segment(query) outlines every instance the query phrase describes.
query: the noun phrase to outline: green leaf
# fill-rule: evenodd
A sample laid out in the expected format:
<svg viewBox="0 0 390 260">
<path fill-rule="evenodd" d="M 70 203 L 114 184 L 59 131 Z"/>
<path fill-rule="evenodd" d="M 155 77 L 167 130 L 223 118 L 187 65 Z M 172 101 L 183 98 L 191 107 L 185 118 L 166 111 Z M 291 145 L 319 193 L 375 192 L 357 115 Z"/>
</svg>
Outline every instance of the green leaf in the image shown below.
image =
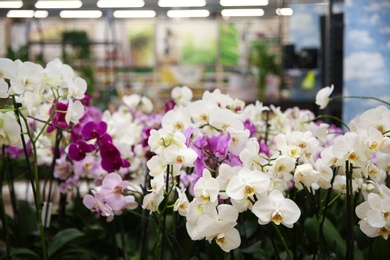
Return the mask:
<svg viewBox="0 0 390 260">
<path fill-rule="evenodd" d="M 343 239 L 338 231 L 332 223 L 326 218 L 324 222 L 324 226 L 323 229 L 326 242 L 336 253 L 340 258 L 344 258 L 346 253 L 346 246 L 345 239 Z"/>
<path fill-rule="evenodd" d="M 94 259 L 99 259 L 99 257 L 97 255 L 90 251 L 84 248 L 78 247 L 68 247 L 65 249 L 60 251 L 60 253 L 56 255 L 56 258 L 61 258 L 62 256 L 66 256 L 68 257 L 74 255 L 80 257 L 81 257 L 81 255 L 83 260 Z"/>
<path fill-rule="evenodd" d="M 50 244 L 48 248 L 48 253 L 49 257 L 51 257 L 66 245 L 74 240 L 84 236 L 84 233 L 83 233 L 78 230 L 74 228 L 70 228 L 61 231 L 57 233 Z"/>
<path fill-rule="evenodd" d="M 19 234 L 24 237 L 33 234 L 38 230 L 38 228 L 36 216 L 36 211 L 35 209 L 29 202 L 20 200 L 20 201 L 16 202 L 18 203 L 19 216 L 23 216 L 20 220 L 17 227 L 19 231 Z"/>
<path fill-rule="evenodd" d="M 346 245 L 345 241 L 341 236 L 337 229 L 335 227 L 332 222 L 325 218 L 323 229 L 322 229 L 324 234 L 325 242 L 337 255 L 341 259 L 345 258 L 346 250 Z M 314 218 L 309 218 L 305 220 L 305 227 L 308 237 L 312 241 L 317 241 L 319 236 L 319 225 L 316 217 L 312 217 Z"/>
<path fill-rule="evenodd" d="M 240 251 L 244 253 L 251 253 L 260 252 L 261 250 L 261 246 L 262 242 L 261 240 L 256 242 L 255 243 L 248 247 L 241 249 Z"/>
<path fill-rule="evenodd" d="M 25 248 L 14 248 L 11 253 L 11 257 L 15 259 L 40 259 L 40 257 L 33 251 L 29 249 Z"/>
</svg>

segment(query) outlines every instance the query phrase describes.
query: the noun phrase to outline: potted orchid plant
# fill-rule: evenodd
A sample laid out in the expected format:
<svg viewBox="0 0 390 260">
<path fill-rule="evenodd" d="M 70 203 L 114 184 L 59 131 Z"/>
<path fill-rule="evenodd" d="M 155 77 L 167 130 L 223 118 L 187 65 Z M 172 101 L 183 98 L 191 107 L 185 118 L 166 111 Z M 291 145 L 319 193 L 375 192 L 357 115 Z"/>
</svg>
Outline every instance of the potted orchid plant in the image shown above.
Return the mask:
<svg viewBox="0 0 390 260">
<path fill-rule="evenodd" d="M 280 107 L 266 106 L 258 101 L 250 105 L 217 90 L 205 91 L 201 99 L 193 100 L 192 91 L 186 86 L 173 88 L 164 114 L 154 114 L 151 99 L 136 94 L 123 97 L 121 105 L 114 111 L 101 111 L 90 104 L 86 81 L 77 76 L 71 67 L 56 59 L 43 67 L 34 63 L 0 59 L 0 97 L 4 100 L 0 114 L 0 141 L 2 145 L 0 166 L 1 258 L 54 259 L 80 258 L 85 259 L 247 259 L 362 259 L 370 257 L 378 259 L 385 255 L 390 231 L 389 212 L 388 164 L 390 153 L 390 128 L 388 103 L 378 99 L 383 105 L 366 111 L 341 128 L 321 121 L 326 115 L 319 116 L 296 107 L 281 111 Z M 320 89 L 315 102 L 323 110 L 332 99 L 333 86 Z M 26 199 L 21 201 L 17 186 L 22 182 L 26 188 Z M 10 193 L 11 211 L 6 208 L 5 195 Z"/>
</svg>

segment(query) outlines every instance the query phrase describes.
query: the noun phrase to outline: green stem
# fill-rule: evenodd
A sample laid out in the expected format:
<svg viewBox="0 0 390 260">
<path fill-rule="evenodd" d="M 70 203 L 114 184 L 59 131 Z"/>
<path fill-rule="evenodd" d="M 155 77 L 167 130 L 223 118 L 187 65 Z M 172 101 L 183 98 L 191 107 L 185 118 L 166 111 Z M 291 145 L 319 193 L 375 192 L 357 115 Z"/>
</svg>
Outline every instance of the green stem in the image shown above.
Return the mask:
<svg viewBox="0 0 390 260">
<path fill-rule="evenodd" d="M 123 222 L 123 218 L 121 217 L 120 217 L 120 225 L 121 231 L 120 229 L 121 233 L 121 241 L 124 258 L 124 260 L 127 260 L 128 259 L 126 247 L 125 249 L 125 231 Z"/>
<path fill-rule="evenodd" d="M 272 225 L 277 233 L 282 243 L 285 250 L 286 250 L 287 256 L 289 260 L 292 260 L 292 258 L 288 247 L 286 242 L 277 225 L 273 223 L 272 224 Z"/>
<path fill-rule="evenodd" d="M 46 243 L 44 230 L 42 222 L 42 211 L 40 194 L 39 181 L 38 171 L 37 158 L 36 146 L 34 142 L 32 142 L 33 150 L 33 165 L 31 165 L 30 158 L 27 147 L 25 139 L 23 134 L 21 134 L 21 139 L 25 156 L 25 160 L 27 165 L 27 170 L 31 178 L 31 183 L 34 196 L 35 205 L 36 211 L 36 216 L 39 228 L 40 235 L 41 239 L 41 244 L 43 256 L 43 259 L 48 259 Z M 19 105 L 16 101 L 15 97 L 12 96 L 13 103 L 15 108 L 15 112 L 17 120 L 21 128 L 22 128 L 21 120 L 20 119 L 22 116 L 19 109 Z"/>
<path fill-rule="evenodd" d="M 328 115 L 320 115 L 311 120 L 309 121 L 315 121 L 319 119 L 326 118 L 334 119 L 336 121 L 340 123 L 345 127 L 349 130 L 348 131 L 350 130 L 349 126 L 337 117 L 336 116 Z"/>
<path fill-rule="evenodd" d="M 5 145 L 2 145 L 2 161 L 3 161 L 0 173 L 0 205 L 2 224 L 5 238 L 6 248 L 6 255 L 9 259 L 10 257 L 10 253 L 11 245 L 9 239 L 9 230 L 6 212 L 5 209 L 3 195 L 2 190 L 3 186 L 3 182 L 5 174 Z"/>
<path fill-rule="evenodd" d="M 340 195 L 341 194 L 339 194 L 329 202 L 331 193 L 332 191 L 334 180 L 338 170 L 338 167 L 337 167 L 333 169 L 333 174 L 332 178 L 330 182 L 331 186 L 327 191 L 325 198 L 324 207 L 321 213 L 321 219 L 319 229 L 319 234 L 318 241 L 319 239 L 320 248 L 318 251 L 318 255 L 320 252 L 321 246 L 321 242 L 324 241 L 325 243 L 325 237 L 323 231 L 324 223 L 325 221 L 328 208 Z"/>
<path fill-rule="evenodd" d="M 337 96 L 330 98 L 330 100 L 337 99 L 353 98 L 354 99 L 369 99 L 378 101 L 387 105 L 390 106 L 390 103 L 381 99 L 375 97 L 363 96 Z"/>
<path fill-rule="evenodd" d="M 353 195 L 352 180 L 353 164 L 348 161 L 346 161 L 346 167 L 345 171 L 346 177 L 346 184 L 347 216 L 347 228 L 346 241 L 347 245 L 346 252 L 346 259 L 349 260 L 353 260 L 354 258 L 354 241 L 353 230 L 354 226 L 353 211 L 354 213 L 353 206 Z"/>
<path fill-rule="evenodd" d="M 168 193 L 166 197 L 167 202 L 166 202 L 163 214 L 162 227 L 161 243 L 159 259 L 163 259 L 165 241 L 166 237 L 166 218 L 167 216 L 166 207 L 168 204 L 169 195 L 171 190 L 169 188 L 169 179 L 171 172 L 171 167 L 168 163 L 167 167 L 166 178 L 166 186 L 165 188 Z"/>
<path fill-rule="evenodd" d="M 48 221 L 48 215 L 52 213 L 50 212 L 49 212 L 51 200 L 53 184 L 54 174 L 55 167 L 57 159 L 60 158 L 60 144 L 63 134 L 62 136 L 62 131 L 59 129 L 57 129 L 56 137 L 55 141 L 54 154 L 49 170 L 49 176 L 45 178 L 45 183 L 43 191 L 43 196 L 44 196 L 43 200 L 46 202 L 46 207 L 44 220 L 44 226 L 45 228 L 49 227 L 50 223 Z M 49 184 L 49 188 L 47 201 L 45 201 L 45 196 L 46 192 L 45 192 L 47 180 L 49 177 L 50 179 Z"/>
</svg>

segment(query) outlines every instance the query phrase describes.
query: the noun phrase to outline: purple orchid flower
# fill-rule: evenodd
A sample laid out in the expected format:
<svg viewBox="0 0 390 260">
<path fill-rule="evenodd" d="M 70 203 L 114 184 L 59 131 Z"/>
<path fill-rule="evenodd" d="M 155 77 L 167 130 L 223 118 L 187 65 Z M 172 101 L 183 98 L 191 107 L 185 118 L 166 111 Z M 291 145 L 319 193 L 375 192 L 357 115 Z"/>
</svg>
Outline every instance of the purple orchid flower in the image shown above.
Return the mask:
<svg viewBox="0 0 390 260">
<path fill-rule="evenodd" d="M 122 159 L 119 150 L 111 143 L 108 142 L 101 145 L 100 150 L 100 154 L 102 158 L 101 162 L 102 168 L 108 172 L 109 173 L 119 170 L 121 167 L 125 167 L 125 168 L 130 166 L 130 163 L 126 160 Z"/>
<path fill-rule="evenodd" d="M 81 133 L 82 133 L 82 137 L 86 140 L 98 139 L 105 135 L 108 127 L 106 122 L 102 121 L 94 122 L 96 121 L 89 121 L 91 122 L 87 122 L 83 127 Z"/>
<path fill-rule="evenodd" d="M 249 138 L 250 137 L 253 137 L 256 133 L 256 128 L 254 124 L 248 119 L 243 122 L 244 126 L 245 129 L 249 130 L 250 134 Z"/>
<path fill-rule="evenodd" d="M 68 156 L 73 160 L 78 161 L 82 160 L 86 157 L 86 153 L 92 152 L 94 150 L 93 145 L 90 145 L 83 141 L 80 140 L 75 143 L 70 144 L 68 150 Z"/>
<path fill-rule="evenodd" d="M 47 132 L 49 133 L 53 131 L 57 128 L 64 129 L 66 129 L 70 126 L 66 123 L 65 119 L 66 113 L 63 113 L 68 110 L 68 105 L 64 103 L 60 102 L 58 102 L 55 107 L 56 111 L 57 110 L 54 114 L 52 118 L 51 123 L 47 128 Z M 53 111 L 54 107 L 50 108 L 49 113 L 50 115 Z"/>
</svg>

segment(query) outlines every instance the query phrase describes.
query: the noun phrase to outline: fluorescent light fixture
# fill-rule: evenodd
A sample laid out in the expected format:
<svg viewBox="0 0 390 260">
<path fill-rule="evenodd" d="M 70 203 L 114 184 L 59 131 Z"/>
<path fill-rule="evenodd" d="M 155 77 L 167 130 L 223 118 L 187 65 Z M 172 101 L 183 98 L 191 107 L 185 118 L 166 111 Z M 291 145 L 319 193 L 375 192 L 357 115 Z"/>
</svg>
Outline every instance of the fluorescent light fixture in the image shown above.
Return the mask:
<svg viewBox="0 0 390 260">
<path fill-rule="evenodd" d="M 118 11 L 114 11 L 113 16 L 116 18 L 152 18 L 156 16 L 156 12 L 152 10 L 116 10 Z"/>
<path fill-rule="evenodd" d="M 99 18 L 102 16 L 102 12 L 98 10 L 68 10 L 66 11 L 61 11 L 60 13 L 60 17 L 63 18 Z"/>
<path fill-rule="evenodd" d="M 0 1 L 0 8 L 5 8 L 9 9 L 14 8 L 21 8 L 23 6 L 23 2 L 21 1 Z"/>
<path fill-rule="evenodd" d="M 10 18 L 32 18 L 34 14 L 34 11 L 32 10 L 9 10 L 6 16 Z"/>
<path fill-rule="evenodd" d="M 145 4 L 146 3 L 142 0 L 100 0 L 97 2 L 97 6 L 100 8 L 130 8 L 143 7 Z"/>
<path fill-rule="evenodd" d="M 157 4 L 161 7 L 202 7 L 206 5 L 206 0 L 159 0 Z"/>
<path fill-rule="evenodd" d="M 44 18 L 48 17 L 48 11 L 44 10 L 39 10 L 34 12 L 34 17 L 37 18 Z"/>
<path fill-rule="evenodd" d="M 175 18 L 190 17 L 208 17 L 210 14 L 209 10 L 201 9 L 199 10 L 170 10 L 167 12 L 167 16 L 171 18 Z"/>
<path fill-rule="evenodd" d="M 293 14 L 293 10 L 290 8 L 277 8 L 276 10 L 276 14 L 280 16 L 291 16 Z"/>
<path fill-rule="evenodd" d="M 9 10 L 6 16 L 10 18 L 33 18 L 31 17 L 40 18 L 46 18 L 48 15 L 48 11 L 40 10 L 42 11 L 26 10 Z"/>
<path fill-rule="evenodd" d="M 60 0 L 58 1 L 40 0 L 36 2 L 35 7 L 41 9 L 60 9 L 75 8 L 79 8 L 82 6 L 82 2 L 79 0 Z"/>
<path fill-rule="evenodd" d="M 220 5 L 225 6 L 264 6 L 268 5 L 268 0 L 220 0 Z"/>
<path fill-rule="evenodd" d="M 234 16 L 238 17 L 253 16 L 263 16 L 264 14 L 264 10 L 262 9 L 223 9 L 221 12 L 222 16 L 227 17 L 234 17 Z"/>
</svg>

